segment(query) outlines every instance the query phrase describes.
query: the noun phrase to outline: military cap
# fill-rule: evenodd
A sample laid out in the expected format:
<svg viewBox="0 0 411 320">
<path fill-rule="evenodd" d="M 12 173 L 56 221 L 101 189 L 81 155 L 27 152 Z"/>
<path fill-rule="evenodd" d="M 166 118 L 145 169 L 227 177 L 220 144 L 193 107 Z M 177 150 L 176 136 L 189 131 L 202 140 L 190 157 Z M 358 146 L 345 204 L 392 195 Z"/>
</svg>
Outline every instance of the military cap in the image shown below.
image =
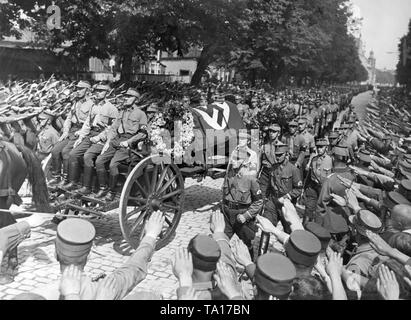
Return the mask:
<svg viewBox="0 0 411 320">
<path fill-rule="evenodd" d="M 289 151 L 289 149 L 288 145 L 287 145 L 283 143 L 280 142 L 275 145 L 275 154 L 281 154 L 285 153 Z"/>
<path fill-rule="evenodd" d="M 289 122 L 289 126 L 291 126 L 294 127 L 292 126 L 297 127 L 298 125 L 298 124 L 296 120 L 294 119 Z"/>
<path fill-rule="evenodd" d="M 319 239 L 311 233 L 305 230 L 297 230 L 292 232 L 289 238 L 284 247 L 288 258 L 296 264 L 303 265 L 308 267 L 312 267 L 316 263 L 317 257 L 321 250 L 321 244 Z"/>
<path fill-rule="evenodd" d="M 316 146 L 321 147 L 328 146 L 329 144 L 328 140 L 323 138 L 316 139 L 316 143 L 315 141 Z"/>
<path fill-rule="evenodd" d="M 334 235 L 343 234 L 347 233 L 349 230 L 347 222 L 344 218 L 344 217 L 332 211 L 329 211 L 324 217 L 322 224 L 322 226 L 330 232 L 330 234 Z"/>
<path fill-rule="evenodd" d="M 360 160 L 367 163 L 371 163 L 371 156 L 369 151 L 367 150 L 361 149 L 358 155 L 358 156 Z"/>
<path fill-rule="evenodd" d="M 153 103 L 149 105 L 146 111 L 147 112 L 153 112 L 157 113 L 159 110 L 158 105 L 155 103 Z"/>
<path fill-rule="evenodd" d="M 134 89 L 130 88 L 126 91 L 125 95 L 132 96 L 138 98 L 140 97 L 140 94 Z"/>
<path fill-rule="evenodd" d="M 411 173 L 411 165 L 409 161 L 408 160 L 404 160 L 400 162 L 399 163 L 400 167 L 404 169 L 406 172 Z"/>
<path fill-rule="evenodd" d="M 333 150 L 333 154 L 335 155 L 348 157 L 349 155 L 349 151 L 347 146 L 343 145 L 336 145 Z"/>
<path fill-rule="evenodd" d="M 326 229 L 320 225 L 316 223 L 312 222 L 308 222 L 305 226 L 305 229 L 313 234 L 320 240 L 321 244 L 321 248 L 324 252 L 328 246 L 331 239 L 331 233 Z"/>
<path fill-rule="evenodd" d="M 91 87 L 90 83 L 88 81 L 80 80 L 76 86 L 78 88 L 86 88 L 90 89 Z"/>
<path fill-rule="evenodd" d="M 411 199 L 411 180 L 409 179 L 404 179 L 403 181 L 402 179 L 399 185 L 399 190 L 397 191 L 410 201 Z"/>
<path fill-rule="evenodd" d="M 96 86 L 95 89 L 96 90 L 104 91 L 108 91 L 110 90 L 110 86 L 102 84 L 100 84 Z"/>
<path fill-rule="evenodd" d="M 214 239 L 206 235 L 200 234 L 190 240 L 188 247 L 188 251 L 192 254 L 193 264 L 194 268 L 199 270 L 206 271 L 213 271 L 216 269 L 216 265 L 220 257 L 221 253 L 220 248 L 218 244 Z"/>
<path fill-rule="evenodd" d="M 84 263 L 91 249 L 93 240 L 96 233 L 94 226 L 88 221 L 76 218 L 72 218 L 63 221 L 58 225 L 56 239 L 55 243 L 56 251 L 59 261 L 68 264 L 77 264 Z"/>
<path fill-rule="evenodd" d="M 361 210 L 355 215 L 353 215 L 349 217 L 350 222 L 354 225 L 356 229 L 361 235 L 366 236 L 366 230 L 369 230 L 376 233 L 381 233 L 383 228 L 382 222 L 381 221 L 375 214 L 368 210 Z"/>
<path fill-rule="evenodd" d="M 397 205 L 401 204 L 410 205 L 411 205 L 411 204 L 401 193 L 394 191 L 392 191 L 388 193 L 384 199 L 384 205 L 390 209 L 391 209 Z"/>
<path fill-rule="evenodd" d="M 289 258 L 277 253 L 269 253 L 259 256 L 256 263 L 256 268 L 254 276 L 254 282 L 259 289 L 273 296 L 280 297 L 286 296 L 291 292 L 293 279 L 296 278 L 296 270 L 294 265 Z"/>
<path fill-rule="evenodd" d="M 268 131 L 281 131 L 281 127 L 277 124 L 275 123 L 273 124 L 272 124 L 263 128 L 265 129 L 263 130 Z"/>
</svg>

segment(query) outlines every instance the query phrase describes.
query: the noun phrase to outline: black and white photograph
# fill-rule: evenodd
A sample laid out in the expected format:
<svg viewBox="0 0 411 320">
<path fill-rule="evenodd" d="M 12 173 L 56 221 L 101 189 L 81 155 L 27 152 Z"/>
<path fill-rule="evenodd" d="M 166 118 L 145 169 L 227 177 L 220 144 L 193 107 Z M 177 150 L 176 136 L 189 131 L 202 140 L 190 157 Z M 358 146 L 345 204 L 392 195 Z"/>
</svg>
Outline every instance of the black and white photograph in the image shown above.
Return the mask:
<svg viewBox="0 0 411 320">
<path fill-rule="evenodd" d="M 0 0 L 0 300 L 154 300 L 158 304 L 146 305 L 146 313 L 165 318 L 210 318 L 218 316 L 252 317 L 263 313 L 251 300 L 411 300 L 411 0 Z"/>
</svg>

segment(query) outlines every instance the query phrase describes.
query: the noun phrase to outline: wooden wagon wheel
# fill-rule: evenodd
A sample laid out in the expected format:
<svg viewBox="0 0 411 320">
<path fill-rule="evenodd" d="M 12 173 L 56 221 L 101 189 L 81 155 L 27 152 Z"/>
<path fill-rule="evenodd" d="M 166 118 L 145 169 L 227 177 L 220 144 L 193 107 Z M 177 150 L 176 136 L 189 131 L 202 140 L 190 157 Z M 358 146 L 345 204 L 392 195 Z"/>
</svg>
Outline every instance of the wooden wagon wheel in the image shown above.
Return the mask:
<svg viewBox="0 0 411 320">
<path fill-rule="evenodd" d="M 129 174 L 122 190 L 119 207 L 119 220 L 123 236 L 132 248 L 136 249 L 144 235 L 144 227 L 145 223 L 153 211 L 159 210 L 163 212 L 165 217 L 165 222 L 163 229 L 157 242 L 156 249 L 163 247 L 171 237 L 175 231 L 181 217 L 184 197 L 184 180 L 178 167 L 173 163 L 161 161 L 161 157 L 154 155 L 141 160 L 133 169 Z"/>
</svg>

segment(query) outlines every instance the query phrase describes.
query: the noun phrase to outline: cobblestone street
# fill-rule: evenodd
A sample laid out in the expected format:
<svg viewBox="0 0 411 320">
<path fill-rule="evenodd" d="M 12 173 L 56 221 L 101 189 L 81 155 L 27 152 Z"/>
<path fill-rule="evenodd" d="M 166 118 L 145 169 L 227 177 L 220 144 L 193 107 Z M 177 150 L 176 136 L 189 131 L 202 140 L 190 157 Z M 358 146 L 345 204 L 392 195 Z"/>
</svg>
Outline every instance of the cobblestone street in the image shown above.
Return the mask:
<svg viewBox="0 0 411 320">
<path fill-rule="evenodd" d="M 174 250 L 178 247 L 187 245 L 190 239 L 199 233 L 210 234 L 210 215 L 220 199 L 222 179 L 214 180 L 207 178 L 201 183 L 191 179 L 186 180 L 186 189 L 185 204 L 182 216 L 174 237 L 167 245 L 155 253 L 149 265 L 147 278 L 137 286 L 134 291 L 145 290 L 150 290 L 162 295 L 166 299 L 174 299 L 177 281 L 172 272 L 170 260 L 174 255 Z M 0 299 L 10 299 L 18 294 L 31 291 L 59 279 L 59 266 L 54 255 L 54 242 L 56 231 L 56 224 L 50 223 L 38 228 L 32 229 L 31 237 L 19 245 L 19 270 L 14 282 L 8 285 L 0 285 Z M 109 273 L 126 261 L 131 253 L 128 245 L 123 239 L 118 220 L 117 210 L 107 213 L 108 221 L 90 220 L 95 226 L 97 234 L 85 270 L 92 278 L 102 273 Z M 3 272 L 7 264 L 3 263 L 2 270 Z"/>
<path fill-rule="evenodd" d="M 148 268 L 148 276 L 132 291 L 152 291 L 162 295 L 164 299 L 176 299 L 177 280 L 173 274 L 170 260 L 174 255 L 175 249 L 181 246 L 187 246 L 190 239 L 199 233 L 210 234 L 210 217 L 213 210 L 218 210 L 218 203 L 221 198 L 221 187 L 224 179 L 213 180 L 208 177 L 200 183 L 192 179 L 185 179 L 185 203 L 182 216 L 174 237 L 166 246 L 155 252 Z M 18 294 L 31 291 L 59 279 L 60 269 L 54 255 L 54 242 L 56 231 L 56 224 L 50 223 L 38 228 L 32 229 L 31 237 L 19 245 L 19 270 L 14 282 L 8 285 L 0 285 L 0 299 L 10 299 Z M 131 253 L 129 245 L 123 240 L 118 219 L 118 211 L 114 210 L 106 214 L 107 220 L 89 220 L 95 225 L 97 234 L 85 270 L 92 278 L 104 273 L 108 274 L 127 260 Z M 360 95 L 353 100 L 353 104 L 357 111 L 363 112 L 371 98 L 370 91 Z M 271 244 L 278 250 L 282 250 L 281 246 L 271 238 Z M 243 282 L 246 291 L 251 289 L 249 281 Z M 259 243 L 259 235 L 258 233 L 254 243 L 256 251 Z M 2 271 L 5 270 L 7 259 L 3 259 Z M 340 124 L 344 111 L 338 117 L 337 124 Z M 25 198 L 28 202 L 31 198 Z"/>
</svg>

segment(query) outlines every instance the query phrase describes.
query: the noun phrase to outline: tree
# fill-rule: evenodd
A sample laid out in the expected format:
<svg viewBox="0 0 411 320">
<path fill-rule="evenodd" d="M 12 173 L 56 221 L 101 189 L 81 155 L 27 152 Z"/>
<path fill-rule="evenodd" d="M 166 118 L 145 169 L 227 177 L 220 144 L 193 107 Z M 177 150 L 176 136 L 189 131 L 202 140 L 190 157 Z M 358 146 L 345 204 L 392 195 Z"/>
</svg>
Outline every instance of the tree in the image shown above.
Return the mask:
<svg viewBox="0 0 411 320">
<path fill-rule="evenodd" d="M 401 38 L 398 45 L 399 53 L 399 60 L 397 64 L 396 73 L 396 78 L 399 83 L 406 86 L 411 91 L 411 21 L 410 19 L 408 29 L 408 33 Z"/>
</svg>

